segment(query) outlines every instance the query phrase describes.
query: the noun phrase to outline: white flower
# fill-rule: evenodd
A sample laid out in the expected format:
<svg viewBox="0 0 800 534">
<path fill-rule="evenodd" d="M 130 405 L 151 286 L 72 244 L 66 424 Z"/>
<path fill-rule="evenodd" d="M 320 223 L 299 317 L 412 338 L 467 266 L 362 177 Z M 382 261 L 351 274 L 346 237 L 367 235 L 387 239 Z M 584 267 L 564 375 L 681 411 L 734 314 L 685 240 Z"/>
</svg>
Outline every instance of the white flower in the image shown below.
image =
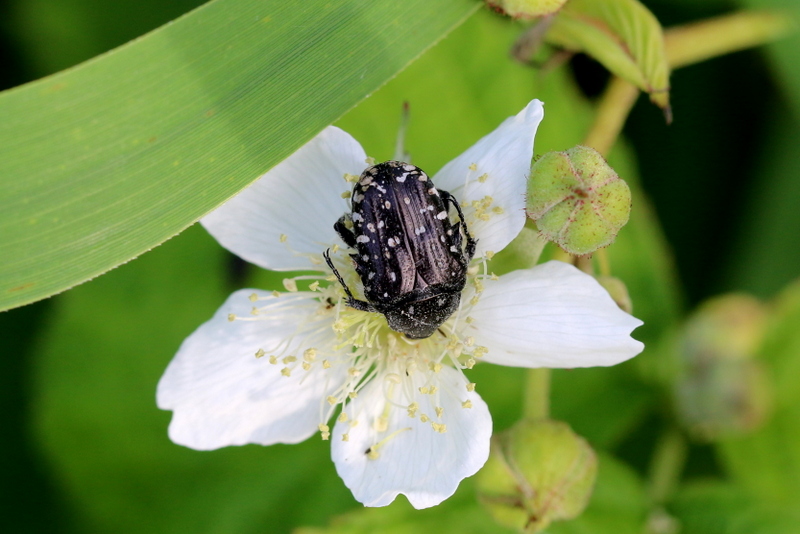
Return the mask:
<svg viewBox="0 0 800 534">
<path fill-rule="evenodd" d="M 353 289 L 362 287 L 332 224 L 350 208 L 346 199 L 354 178 L 367 168 L 367 156 L 353 137 L 331 126 L 201 222 L 223 246 L 245 259 L 267 269 L 317 271 L 320 275 L 286 280 L 287 293 L 242 290 L 232 294 L 219 311 L 185 340 L 158 385 L 158 407 L 174 411 L 168 434 L 175 443 L 204 450 L 231 445 L 301 442 L 320 430 L 323 439 L 332 439 L 332 457 L 339 474 L 358 500 L 368 506 L 388 505 L 402 492 L 417 509 L 434 506 L 453 494 L 461 480 L 476 473 L 488 459 L 492 422 L 487 407 L 463 373 L 479 360 L 516 367 L 578 367 L 615 364 L 637 355 L 644 346 L 629 335 L 642 322 L 621 311 L 593 278 L 564 263 L 552 262 L 498 277 L 486 274 L 487 258 L 504 247 L 521 231 L 525 221 L 524 200 L 536 129 L 544 114 L 541 103 L 535 100 L 433 176 L 434 184 L 458 198 L 479 248 L 458 310 L 432 337 L 414 341 L 388 329 L 383 316 L 345 307 L 343 292 L 321 257 L 331 247 L 339 270 Z M 310 289 L 297 291 L 296 282 L 307 283 L 313 279 Z M 326 424 L 340 410 L 332 433 Z"/>
</svg>

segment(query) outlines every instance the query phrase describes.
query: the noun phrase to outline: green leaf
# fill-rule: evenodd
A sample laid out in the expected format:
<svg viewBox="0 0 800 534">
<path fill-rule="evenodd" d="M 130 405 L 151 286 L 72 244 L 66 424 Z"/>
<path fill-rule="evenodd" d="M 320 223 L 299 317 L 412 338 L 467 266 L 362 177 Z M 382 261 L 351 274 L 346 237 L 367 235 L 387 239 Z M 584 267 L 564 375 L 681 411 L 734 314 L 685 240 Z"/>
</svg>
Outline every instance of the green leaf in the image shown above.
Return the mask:
<svg viewBox="0 0 800 534">
<path fill-rule="evenodd" d="M 681 534 L 795 534 L 800 520 L 800 513 L 797 509 L 783 508 L 772 503 L 760 501 L 741 487 L 725 482 L 702 481 L 688 484 L 682 488 L 669 507 L 681 524 Z"/>
<path fill-rule="evenodd" d="M 52 295 L 100 274 L 152 248 L 182 230 L 272 167 L 390 78 L 479 6 L 468 0 L 417 0 L 386 2 L 308 0 L 302 3 L 255 0 L 216 0 L 150 34 L 73 69 L 0 94 L 0 238 L 0 309 L 7 309 Z"/>
<path fill-rule="evenodd" d="M 549 43 L 576 52 L 584 52 L 596 59 L 614 74 L 629 81 L 650 95 L 651 100 L 669 113 L 669 68 L 665 54 L 662 28 L 652 13 L 637 0 L 571 0 L 556 17 L 544 39 Z"/>
<path fill-rule="evenodd" d="M 718 446 L 725 468 L 740 485 L 752 494 L 772 503 L 788 505 L 800 510 L 800 450 L 797 446 L 800 441 L 800 391 L 797 387 L 797 378 L 800 374 L 800 282 L 789 287 L 778 297 L 773 318 L 760 352 L 762 360 L 768 365 L 771 381 L 774 386 L 775 412 L 765 425 L 756 432 L 741 438 L 724 440 Z"/>
</svg>

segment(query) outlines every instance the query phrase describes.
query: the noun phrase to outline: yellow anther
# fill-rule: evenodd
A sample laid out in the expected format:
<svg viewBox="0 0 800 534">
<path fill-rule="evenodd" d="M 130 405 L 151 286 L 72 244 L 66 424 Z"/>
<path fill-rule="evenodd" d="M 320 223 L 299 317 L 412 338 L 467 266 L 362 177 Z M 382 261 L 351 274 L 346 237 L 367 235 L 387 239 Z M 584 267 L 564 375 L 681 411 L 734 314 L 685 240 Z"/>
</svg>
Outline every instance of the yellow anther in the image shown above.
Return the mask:
<svg viewBox="0 0 800 534">
<path fill-rule="evenodd" d="M 436 432 L 441 433 L 445 433 L 446 431 L 446 424 L 432 422 L 432 427 Z"/>
<path fill-rule="evenodd" d="M 473 359 L 471 358 L 467 360 L 465 364 L 467 369 L 472 369 L 476 363 L 477 362 Z"/>
<path fill-rule="evenodd" d="M 251 310 L 251 315 L 255 315 L 254 316 L 258 315 L 259 311 L 257 307 L 252 307 Z"/>
<path fill-rule="evenodd" d="M 503 214 L 505 210 L 500 206 L 496 206 L 492 208 L 492 211 L 496 214 Z"/>
<path fill-rule="evenodd" d="M 258 299 L 259 298 L 257 294 L 255 293 L 253 293 L 248 297 L 251 302 L 256 302 Z"/>
<path fill-rule="evenodd" d="M 283 285 L 286 290 L 290 292 L 296 292 L 298 291 L 297 284 L 295 280 L 290 278 L 286 278 L 288 279 L 283 279 Z"/>
<path fill-rule="evenodd" d="M 368 459 L 373 460 L 375 460 L 379 458 L 379 453 L 371 447 L 368 450 L 367 455 Z"/>
<path fill-rule="evenodd" d="M 474 171 L 478 170 L 477 169 L 477 164 L 475 163 L 471 163 L 469 167 L 469 170 Z"/>
<path fill-rule="evenodd" d="M 335 405 L 338 403 L 338 399 L 336 397 L 332 396 L 328 396 L 326 399 L 329 404 L 331 405 Z"/>
<path fill-rule="evenodd" d="M 374 429 L 378 432 L 385 432 L 388 428 L 388 416 L 382 415 L 375 420 L 374 425 Z"/>
<path fill-rule="evenodd" d="M 417 402 L 412 402 L 408 407 L 408 416 L 413 418 L 415 417 L 419 407 Z"/>
<path fill-rule="evenodd" d="M 337 281 L 337 278 L 334 276 L 336 275 L 330 275 L 326 277 L 325 280 L 329 282 L 333 282 Z"/>
<path fill-rule="evenodd" d="M 324 423 L 320 423 L 318 426 L 319 431 L 324 432 L 328 432 L 330 431 L 330 427 L 326 424 Z"/>
<path fill-rule="evenodd" d="M 342 441 L 348 442 L 349 440 L 349 434 L 345 433 L 343 434 L 342 435 Z"/>
<path fill-rule="evenodd" d="M 272 291 L 272 296 L 276 298 L 280 297 L 281 293 L 275 290 Z"/>
<path fill-rule="evenodd" d="M 311 364 L 307 362 L 303 362 L 302 365 L 303 370 L 308 371 L 310 370 L 311 366 Z"/>
<path fill-rule="evenodd" d="M 233 322 L 236 318 L 236 315 L 231 313 L 231 314 L 228 315 L 228 320 L 229 322 Z"/>
<path fill-rule="evenodd" d="M 491 218 L 492 217 L 488 214 L 484 213 L 480 213 L 479 215 L 478 213 L 478 218 L 483 221 L 489 221 Z"/>
<path fill-rule="evenodd" d="M 350 198 L 352 194 L 351 191 L 348 190 L 341 193 L 341 198 L 346 199 Z"/>
<path fill-rule="evenodd" d="M 360 376 L 361 372 L 356 368 L 354 367 L 352 367 L 348 369 L 348 374 L 351 376 L 356 377 Z"/>
<path fill-rule="evenodd" d="M 343 177 L 345 181 L 350 182 L 354 182 L 358 180 L 359 176 L 351 174 L 345 173 L 344 173 Z"/>
<path fill-rule="evenodd" d="M 469 399 L 461 403 L 463 409 L 464 408 L 467 409 L 472 408 L 472 403 Z"/>
<path fill-rule="evenodd" d="M 430 370 L 436 373 L 440 372 L 442 368 L 442 364 L 437 362 L 430 362 L 429 365 Z"/>
<path fill-rule="evenodd" d="M 473 307 L 474 306 L 479 302 L 479 297 L 477 294 L 470 299 L 470 303 Z"/>
<path fill-rule="evenodd" d="M 425 414 L 421 414 L 420 417 L 420 421 L 424 423 L 426 423 L 430 421 L 430 418 Z"/>
<path fill-rule="evenodd" d="M 307 362 L 311 362 L 315 361 L 317 353 L 317 350 L 314 348 L 310 348 L 306 350 L 305 350 L 303 355 L 303 359 Z"/>
<path fill-rule="evenodd" d="M 428 394 L 430 390 L 429 389 L 428 387 L 424 386 L 423 387 L 419 387 L 419 389 L 420 393 L 424 394 Z"/>
<path fill-rule="evenodd" d="M 467 324 L 471 324 L 474 323 L 474 318 L 471 316 L 467 316 L 465 319 L 465 323 Z"/>
<path fill-rule="evenodd" d="M 474 392 L 476 387 L 476 383 L 467 383 L 466 386 L 467 391 L 472 392 Z"/>
<path fill-rule="evenodd" d="M 321 435 L 322 440 L 325 441 L 329 440 L 330 438 L 330 432 L 322 432 Z"/>
<path fill-rule="evenodd" d="M 465 341 L 465 345 L 469 347 L 473 346 L 475 344 L 475 340 L 474 337 L 470 336 L 468 336 Z"/>
<path fill-rule="evenodd" d="M 438 418 L 441 418 L 443 414 L 444 410 L 444 408 L 442 407 L 435 407 L 435 411 L 437 415 Z"/>
<path fill-rule="evenodd" d="M 281 374 L 284 376 L 289 377 L 291 374 L 291 369 L 287 368 L 289 367 L 285 367 L 281 370 Z"/>
<path fill-rule="evenodd" d="M 264 350 L 263 349 L 259 349 L 255 354 L 256 359 L 257 358 L 261 358 L 266 354 Z"/>
<path fill-rule="evenodd" d="M 348 417 L 346 413 L 345 412 L 341 412 L 341 413 L 338 417 L 338 421 L 341 422 L 346 422 L 348 419 Z"/>
<path fill-rule="evenodd" d="M 320 286 L 320 282 L 318 281 L 313 281 L 309 286 L 309 290 L 313 291 L 317 291 L 318 290 Z"/>
<path fill-rule="evenodd" d="M 485 173 L 478 177 L 478 181 L 481 183 L 485 183 L 489 177 L 488 173 Z"/>
<path fill-rule="evenodd" d="M 285 243 L 287 241 L 288 237 L 286 234 L 281 234 L 279 238 L 279 239 L 281 243 Z"/>
<path fill-rule="evenodd" d="M 490 279 L 494 281 L 495 281 L 499 280 L 499 276 L 492 272 L 490 276 Z"/>
<path fill-rule="evenodd" d="M 434 394 L 438 391 L 438 388 L 435 386 L 431 386 L 430 389 L 429 394 L 433 395 Z"/>
<path fill-rule="evenodd" d="M 473 351 L 472 355 L 476 358 L 480 358 L 484 356 L 489 350 L 487 347 L 483 346 L 476 346 Z"/>
<path fill-rule="evenodd" d="M 353 391 L 353 392 L 348 393 L 348 396 L 351 400 L 357 398 L 358 395 L 357 392 Z"/>
<path fill-rule="evenodd" d="M 371 166 L 375 165 L 376 163 L 376 162 L 375 158 L 371 157 L 367 157 L 364 162 Z"/>
<path fill-rule="evenodd" d="M 486 259 L 490 260 L 494 257 L 495 253 L 494 251 L 486 251 L 485 254 Z"/>
<path fill-rule="evenodd" d="M 277 364 L 278 362 L 277 357 L 274 355 L 270 355 L 269 358 L 269 363 L 272 364 Z"/>
<path fill-rule="evenodd" d="M 295 356 L 291 355 L 284 357 L 282 360 L 283 363 L 288 365 L 289 364 L 294 362 L 298 360 L 297 359 Z"/>
<path fill-rule="evenodd" d="M 323 359 L 322 365 L 324 369 L 327 369 L 331 367 L 329 360 L 325 359 L 324 361 Z"/>
</svg>

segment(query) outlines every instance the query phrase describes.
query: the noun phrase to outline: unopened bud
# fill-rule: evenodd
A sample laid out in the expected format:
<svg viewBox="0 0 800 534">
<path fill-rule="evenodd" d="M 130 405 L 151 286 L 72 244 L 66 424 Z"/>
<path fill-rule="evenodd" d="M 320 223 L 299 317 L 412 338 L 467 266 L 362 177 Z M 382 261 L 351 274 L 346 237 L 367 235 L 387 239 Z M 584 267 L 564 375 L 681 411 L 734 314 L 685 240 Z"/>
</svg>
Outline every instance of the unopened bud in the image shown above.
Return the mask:
<svg viewBox="0 0 800 534">
<path fill-rule="evenodd" d="M 559 245 L 570 254 L 585 255 L 612 243 L 618 232 L 628 221 L 631 204 L 630 189 L 596 150 L 583 146 L 576 146 L 564 152 L 549 152 L 540 157 L 532 166 L 530 180 L 528 185 L 527 214 L 534 221 L 543 236 Z"/>
<path fill-rule="evenodd" d="M 490 458 L 478 475 L 477 482 L 479 500 L 499 524 L 529 533 L 544 531 L 552 521 L 576 518 L 587 505 L 592 492 L 597 470 L 597 459 L 595 453 L 584 439 L 574 433 L 566 423 L 546 420 L 522 420 L 509 430 L 493 437 Z"/>
<path fill-rule="evenodd" d="M 567 0 L 486 0 L 487 5 L 496 11 L 517 19 L 532 19 L 548 15 L 557 12 L 565 4 Z"/>
<path fill-rule="evenodd" d="M 765 324 L 766 310 L 758 300 L 750 296 L 733 294 L 712 299 L 699 308 L 688 320 L 678 341 L 679 361 L 678 375 L 675 386 L 677 406 L 680 419 L 695 437 L 712 441 L 723 435 L 739 434 L 753 430 L 765 420 L 771 405 L 771 395 L 766 373 L 760 361 L 753 359 L 761 341 Z"/>
</svg>

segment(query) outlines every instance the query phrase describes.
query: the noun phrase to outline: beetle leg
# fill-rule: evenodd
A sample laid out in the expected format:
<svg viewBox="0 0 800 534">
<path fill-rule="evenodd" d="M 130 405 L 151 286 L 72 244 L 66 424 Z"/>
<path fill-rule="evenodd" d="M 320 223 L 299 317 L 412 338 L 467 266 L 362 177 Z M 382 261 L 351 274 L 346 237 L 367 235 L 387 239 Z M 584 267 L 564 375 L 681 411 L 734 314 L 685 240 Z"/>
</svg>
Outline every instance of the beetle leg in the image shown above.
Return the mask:
<svg viewBox="0 0 800 534">
<path fill-rule="evenodd" d="M 467 261 L 471 261 L 476 251 L 477 240 L 472 237 L 468 230 L 464 215 L 459 203 L 451 193 L 443 190 L 438 190 L 444 202 L 455 208 L 459 216 L 460 224 L 467 241 L 465 249 L 465 254 L 468 259 Z"/>
<path fill-rule="evenodd" d="M 324 257 L 327 264 L 331 269 L 338 281 L 342 286 L 348 298 L 346 301 L 347 305 L 360 311 L 373 312 L 378 311 L 370 303 L 356 299 L 333 263 L 330 257 L 329 250 L 328 248 L 323 254 Z"/>
<path fill-rule="evenodd" d="M 356 239 L 354 233 L 346 226 L 345 222 L 347 219 L 347 215 L 343 215 L 334 225 L 334 229 L 347 246 L 351 248 L 356 248 Z"/>
</svg>

